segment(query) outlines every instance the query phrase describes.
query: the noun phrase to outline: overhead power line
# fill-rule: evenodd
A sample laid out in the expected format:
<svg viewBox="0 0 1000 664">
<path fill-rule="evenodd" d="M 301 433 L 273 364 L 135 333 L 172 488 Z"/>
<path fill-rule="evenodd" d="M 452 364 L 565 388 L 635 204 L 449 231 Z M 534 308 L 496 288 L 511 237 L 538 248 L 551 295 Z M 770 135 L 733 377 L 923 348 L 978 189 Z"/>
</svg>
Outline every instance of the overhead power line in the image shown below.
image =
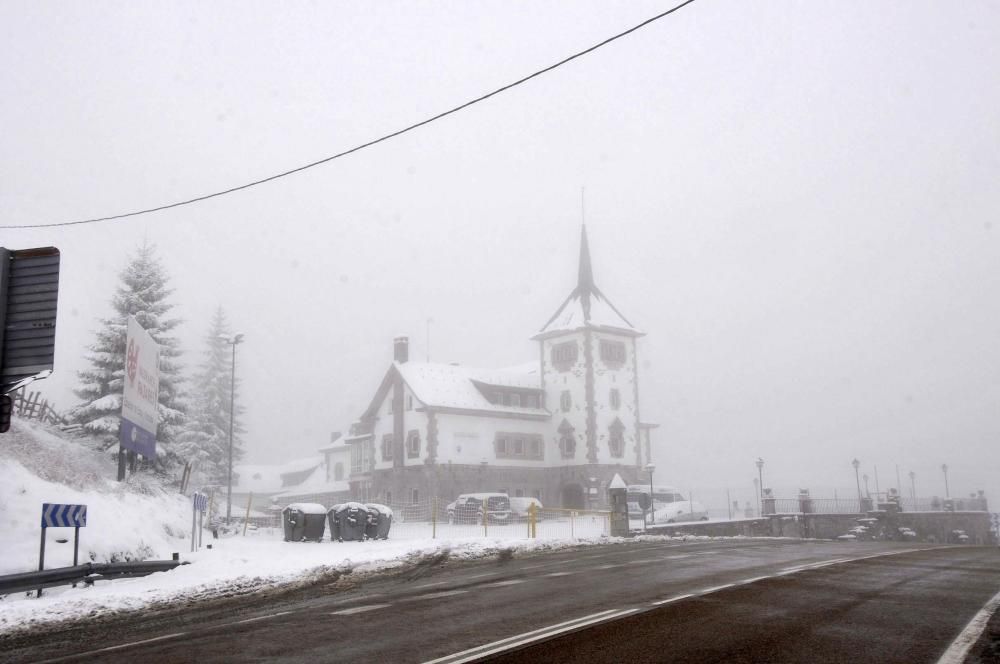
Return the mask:
<svg viewBox="0 0 1000 664">
<path fill-rule="evenodd" d="M 36 224 L 0 225 L 0 229 L 22 229 L 72 226 L 119 220 L 193 204 L 267 183 L 332 161 L 394 138 L 463 110 L 531 80 L 601 48 L 675 12 L 696 0 L 687 0 L 632 27 L 546 67 L 480 96 L 440 113 L 390 133 L 335 154 L 277 174 L 219 191 L 159 206 L 106 216 L 72 221 Z"/>
</svg>

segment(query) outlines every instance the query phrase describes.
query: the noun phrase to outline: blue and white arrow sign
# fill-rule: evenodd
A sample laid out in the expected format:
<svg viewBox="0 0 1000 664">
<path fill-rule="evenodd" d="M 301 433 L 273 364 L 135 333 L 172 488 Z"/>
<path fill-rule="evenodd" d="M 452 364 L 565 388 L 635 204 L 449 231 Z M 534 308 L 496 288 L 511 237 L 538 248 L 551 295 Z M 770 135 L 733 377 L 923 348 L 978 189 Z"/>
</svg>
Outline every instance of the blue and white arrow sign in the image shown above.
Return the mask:
<svg viewBox="0 0 1000 664">
<path fill-rule="evenodd" d="M 193 495 L 194 507 L 195 511 L 204 512 L 207 510 L 208 497 L 205 495 L 197 492 Z"/>
<path fill-rule="evenodd" d="M 86 527 L 87 506 L 85 505 L 43 503 L 41 525 L 43 528 L 50 527 Z"/>
</svg>

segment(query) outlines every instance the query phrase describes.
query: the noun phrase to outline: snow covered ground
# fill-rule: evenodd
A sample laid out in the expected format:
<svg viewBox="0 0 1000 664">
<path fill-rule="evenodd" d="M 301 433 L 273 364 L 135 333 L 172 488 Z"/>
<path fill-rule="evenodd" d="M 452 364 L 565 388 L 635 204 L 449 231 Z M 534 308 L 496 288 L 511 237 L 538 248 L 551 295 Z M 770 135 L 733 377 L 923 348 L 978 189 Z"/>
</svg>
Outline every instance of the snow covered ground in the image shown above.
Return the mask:
<svg viewBox="0 0 1000 664">
<path fill-rule="evenodd" d="M 48 588 L 40 599 L 28 593 L 0 597 L 0 632 L 61 620 L 145 607 L 155 603 L 192 600 L 251 592 L 274 585 L 304 583 L 331 571 L 366 573 L 386 570 L 446 552 L 451 558 L 466 559 L 495 555 L 502 550 L 527 552 L 617 541 L 581 527 L 574 531 L 575 538 L 555 533 L 528 540 L 525 526 L 492 529 L 485 537 L 474 527 L 468 532 L 439 532 L 436 540 L 426 536 L 364 542 L 285 543 L 277 529 L 262 529 L 247 535 L 212 540 L 206 532 L 204 542 L 213 546 L 190 554 L 190 499 L 158 485 L 153 478 L 123 483 L 114 481 L 114 465 L 108 456 L 89 447 L 86 440 L 66 440 L 55 430 L 17 420 L 0 449 L 0 574 L 37 570 L 42 502 L 79 503 L 88 504 L 88 525 L 81 529 L 80 562 L 140 559 L 169 559 L 174 551 L 191 564 L 166 572 L 135 579 L 122 579 L 89 586 Z M 72 563 L 72 529 L 49 529 L 46 550 L 46 568 L 64 566 Z"/>
</svg>

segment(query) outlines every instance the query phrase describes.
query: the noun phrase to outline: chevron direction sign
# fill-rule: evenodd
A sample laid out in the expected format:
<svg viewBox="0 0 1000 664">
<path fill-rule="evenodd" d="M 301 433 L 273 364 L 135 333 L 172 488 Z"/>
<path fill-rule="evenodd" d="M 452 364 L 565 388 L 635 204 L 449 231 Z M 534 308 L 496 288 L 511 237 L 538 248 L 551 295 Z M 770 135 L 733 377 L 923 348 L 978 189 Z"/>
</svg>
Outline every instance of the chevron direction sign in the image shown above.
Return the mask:
<svg viewBox="0 0 1000 664">
<path fill-rule="evenodd" d="M 208 501 L 208 497 L 204 494 L 198 493 L 193 494 L 194 507 L 195 511 L 201 512 L 205 512 L 207 508 Z"/>
<path fill-rule="evenodd" d="M 83 505 L 43 503 L 41 524 L 42 528 L 53 527 L 86 527 L 87 506 Z"/>
</svg>

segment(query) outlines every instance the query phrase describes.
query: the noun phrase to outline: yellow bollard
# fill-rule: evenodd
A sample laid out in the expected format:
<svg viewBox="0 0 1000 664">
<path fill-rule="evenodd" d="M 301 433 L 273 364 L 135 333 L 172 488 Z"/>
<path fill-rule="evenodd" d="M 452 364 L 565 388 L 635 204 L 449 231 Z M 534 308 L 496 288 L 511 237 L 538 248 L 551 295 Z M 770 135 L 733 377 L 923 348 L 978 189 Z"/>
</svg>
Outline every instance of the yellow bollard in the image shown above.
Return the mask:
<svg viewBox="0 0 1000 664">
<path fill-rule="evenodd" d="M 246 537 L 247 526 L 250 513 L 251 506 L 252 500 L 252 492 L 250 492 L 248 496 L 248 500 L 246 512 L 243 532 L 243 536 Z"/>
<path fill-rule="evenodd" d="M 536 538 L 537 508 L 535 504 L 531 503 L 529 507 L 529 537 L 533 539 Z"/>
</svg>

